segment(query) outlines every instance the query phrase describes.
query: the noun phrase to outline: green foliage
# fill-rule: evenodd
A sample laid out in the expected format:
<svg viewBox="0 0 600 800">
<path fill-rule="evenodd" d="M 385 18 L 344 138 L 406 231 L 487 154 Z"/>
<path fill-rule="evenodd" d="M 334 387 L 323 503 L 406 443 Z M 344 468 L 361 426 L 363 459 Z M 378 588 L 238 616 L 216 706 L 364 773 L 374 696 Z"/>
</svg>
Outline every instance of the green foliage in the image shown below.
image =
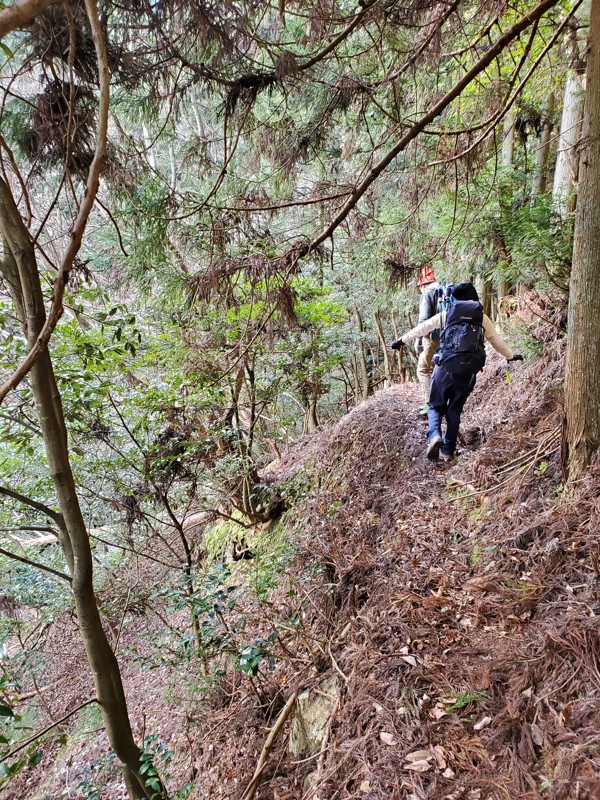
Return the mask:
<svg viewBox="0 0 600 800">
<path fill-rule="evenodd" d="M 256 496 L 273 497 L 261 467 L 309 428 L 309 412 L 316 407 L 320 426 L 330 425 L 362 397 L 356 355 L 365 352 L 374 385 L 383 383 L 384 346 L 416 320 L 415 269 L 430 260 L 443 284 L 473 276 L 553 292 L 563 304 L 571 264 L 572 220 L 559 221 L 548 195 L 531 202 L 532 158 L 544 95 L 562 88 L 564 60 L 558 49 L 540 57 L 568 4 L 561 3 L 543 19 L 528 46 L 525 36 L 511 44 L 409 148 L 391 161 L 328 239 L 297 262 L 296 253 L 322 231 L 399 136 L 474 64 L 484 43 L 530 8 L 522 2 L 499 10 L 497 24 L 482 41 L 479 6 L 470 7 L 434 32 L 429 7 L 376 4 L 363 16 L 353 1 L 339 0 L 325 21 L 320 4 L 307 4 L 303 12 L 270 4 L 208 4 L 201 25 L 191 6 L 178 7 L 176 28 L 190 35 L 171 43 L 172 17 L 158 5 L 106 12 L 103 22 L 109 40 L 127 44 L 112 53 L 111 133 L 100 200 L 87 227 L 85 245 L 68 281 L 64 315 L 49 344 L 68 427 L 72 465 L 91 534 L 128 548 L 94 545 L 95 580 L 106 612 L 124 611 L 115 575 L 137 549 L 152 552 L 158 536 L 169 541 L 174 561 L 185 561 L 181 542 L 171 535 L 192 510 L 217 509 L 229 514 L 205 535 L 208 564 L 168 573 L 161 591 L 150 596 L 157 609 L 167 608 L 164 630 L 142 658 L 149 666 L 193 664 L 197 658 L 216 672 L 232 665 L 251 680 L 271 666 L 278 633 L 257 640 L 246 631 L 245 600 L 263 607 L 288 566 L 292 547 L 284 522 L 259 531 L 245 526 L 239 487 Z M 79 55 L 20 34 L 2 42 L 7 92 L 2 103 L 2 166 L 36 243 L 46 303 L 77 212 L 73 191 L 82 176 L 58 158 L 37 183 L 30 178 L 40 167 L 34 121 L 46 80 L 76 82 L 75 92 L 95 83 L 81 79 Z M 0 482 L 54 510 L 56 500 L 29 386 L 24 381 L 0 413 Z M 0 579 L 16 602 L 36 610 L 40 624 L 71 607 L 69 588 L 32 568 L 0 557 Z M 519 134 L 511 167 L 499 168 L 499 147 L 474 142 L 536 59 L 541 63 L 515 105 Z M 0 370 L 7 376 L 23 361 L 28 347 L 5 285 L 0 298 Z M 0 520 L 4 528 L 56 527 L 33 506 L 2 498 Z M 307 467 L 280 489 L 288 507 L 302 500 L 319 479 L 334 480 L 318 467 Z M 144 773 L 154 783 L 168 761 L 166 746 L 151 738 L 145 745 Z M 66 569 L 60 547 L 24 547 L 33 559 L 62 571 Z M 92 800 L 102 795 L 101 764 L 82 776 L 77 792 Z M 543 345 L 531 329 L 512 333 L 528 360 L 538 356 Z M 57 118 L 56 145 L 75 147 L 61 124 L 74 122 L 70 114 L 48 114 L 42 107 L 44 126 Z M 430 46 L 406 69 L 417 31 L 433 34 Z M 248 562 L 222 563 L 234 542 L 247 546 L 254 557 Z M 2 621 L 0 640 L 23 630 L 22 622 Z M 88 93 L 86 122 L 93 122 L 95 94 Z M 481 565 L 481 544 L 474 542 L 471 566 Z M 19 723 L 6 704 L 2 725 Z M 479 507 L 470 516 L 478 526 L 488 512 Z M 86 730 L 101 725 L 94 708 Z M 455 702 L 481 702 L 466 691 Z M 43 656 L 31 655 L 35 669 L 43 668 Z M 321 53 L 309 70 L 296 67 Z M 384 326 L 382 346 L 373 315 Z M 326 515 L 339 511 L 335 500 Z"/>
<path fill-rule="evenodd" d="M 8 784 L 26 767 L 35 767 L 40 763 L 42 756 L 39 746 L 40 742 L 36 740 L 21 748 L 20 743 L 29 737 L 31 729 L 21 714 L 16 713 L 12 705 L 1 703 L 0 711 L 0 788 Z M 8 674 L 4 673 L 0 676 L 0 697 L 7 698 L 13 694 L 15 687 Z"/>
<path fill-rule="evenodd" d="M 188 610 L 190 619 L 196 619 L 198 627 L 197 631 L 186 624 L 181 624 L 176 630 L 176 654 L 161 656 L 161 662 L 170 664 L 175 656 L 175 664 L 182 660 L 189 661 L 199 658 L 205 663 L 217 656 L 228 656 L 237 654 L 237 641 L 236 634 L 244 628 L 245 622 L 244 617 L 239 617 L 230 624 L 227 621 L 228 615 L 235 610 L 240 594 L 240 587 L 231 581 L 232 574 L 229 565 L 221 563 L 212 565 L 203 575 L 195 576 L 194 582 L 195 590 L 190 594 L 186 575 L 182 575 L 179 584 L 159 590 L 150 600 L 163 599 L 167 601 L 169 609 L 174 612 Z"/>
<path fill-rule="evenodd" d="M 486 691 L 475 691 L 466 689 L 461 692 L 457 696 L 453 703 L 449 706 L 449 710 L 461 710 L 473 704 L 479 704 L 484 703 L 488 696 Z"/>
<path fill-rule="evenodd" d="M 238 655 L 236 662 L 236 669 L 244 673 L 250 677 L 255 677 L 263 660 L 267 660 L 269 668 L 275 667 L 275 656 L 269 654 L 269 648 L 273 646 L 280 633 L 276 630 L 266 639 L 258 639 L 253 644 L 245 646 Z"/>
<path fill-rule="evenodd" d="M 144 778 L 148 787 L 154 792 L 153 800 L 159 800 L 165 796 L 162 787 L 169 778 L 169 768 L 173 754 L 166 742 L 162 741 L 158 735 L 152 734 L 144 738 L 141 760 L 140 773 Z M 177 790 L 169 793 L 170 800 L 185 800 L 191 794 L 195 787 L 193 782 L 188 782 Z"/>
</svg>

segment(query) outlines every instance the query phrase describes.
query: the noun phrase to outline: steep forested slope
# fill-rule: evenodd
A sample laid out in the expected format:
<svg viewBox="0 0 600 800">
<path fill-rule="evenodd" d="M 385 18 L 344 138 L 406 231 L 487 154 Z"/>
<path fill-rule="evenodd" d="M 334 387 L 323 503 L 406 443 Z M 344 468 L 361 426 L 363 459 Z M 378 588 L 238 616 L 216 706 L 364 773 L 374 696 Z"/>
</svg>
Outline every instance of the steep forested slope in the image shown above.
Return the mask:
<svg viewBox="0 0 600 800">
<path fill-rule="evenodd" d="M 0 788 L 18 796 L 179 800 L 187 796 L 453 796 L 593 796 L 597 676 L 595 501 L 600 420 L 600 0 L 221 0 L 163 0 L 126 4 L 105 0 L 17 0 L 0 4 L 0 691 Z M 460 462 L 444 467 L 427 464 L 414 407 L 414 352 L 390 350 L 390 342 L 414 324 L 418 276 L 432 272 L 443 285 L 471 279 L 489 316 L 511 330 L 528 365 L 509 376 L 491 362 L 471 403 Z M 311 714 L 320 734 L 303 730 Z"/>
<path fill-rule="evenodd" d="M 491 357 L 465 413 L 461 456 L 452 465 L 430 464 L 423 457 L 424 429 L 415 416 L 415 385 L 406 383 L 378 393 L 329 429 L 304 438 L 264 473 L 287 497 L 288 510 L 274 527 L 245 532 L 253 558 L 219 567 L 213 555 L 205 560 L 203 629 L 208 647 L 204 671 L 196 660 L 185 669 L 167 654 L 176 646 L 176 615 L 169 619 L 174 634 L 157 649 L 152 638 L 157 619 L 142 600 L 161 580 L 159 567 L 121 577 L 120 596 L 140 600 L 122 614 L 121 657 L 134 723 L 141 734 L 146 723 L 173 751 L 167 768 L 178 787 L 190 780 L 190 798 L 241 797 L 250 782 L 270 729 L 277 731 L 259 777 L 246 797 L 306 798 L 596 798 L 599 792 L 600 650 L 598 634 L 598 540 L 600 465 L 594 464 L 583 481 L 568 491 L 563 488 L 558 446 L 563 343 L 553 342 L 541 363 L 507 370 L 499 358 Z M 94 737 L 73 740 L 58 760 L 43 788 L 15 788 L 8 797 L 57 797 L 61 780 L 73 788 L 87 776 L 104 797 L 119 797 L 105 766 L 87 774 L 85 763 L 103 764 L 105 745 Z M 303 741 L 301 714 L 317 717 L 313 741 Z M 204 537 L 213 553 L 219 529 L 208 527 Z M 64 620 L 55 627 L 61 638 L 70 623 Z M 59 694 L 51 690 L 47 702 L 54 704 Z"/>
</svg>

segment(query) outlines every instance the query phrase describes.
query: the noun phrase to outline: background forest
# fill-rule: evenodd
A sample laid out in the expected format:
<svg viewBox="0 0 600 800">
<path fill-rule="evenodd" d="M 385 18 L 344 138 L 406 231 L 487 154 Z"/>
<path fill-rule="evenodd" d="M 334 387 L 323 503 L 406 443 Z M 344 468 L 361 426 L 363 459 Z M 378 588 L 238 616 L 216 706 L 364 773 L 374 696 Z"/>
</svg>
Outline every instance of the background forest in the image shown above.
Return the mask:
<svg viewBox="0 0 600 800">
<path fill-rule="evenodd" d="M 440 284 L 472 279 L 485 307 L 530 364 L 567 349 L 562 431 L 549 438 L 559 475 L 558 437 L 562 436 L 563 483 L 575 491 L 600 441 L 598 324 L 600 215 L 600 1 L 584 2 L 336 0 L 98 2 L 21 0 L 0 6 L 0 366 L 3 384 L 0 388 L 0 577 L 0 784 L 7 797 L 216 797 L 186 760 L 195 747 L 193 710 L 223 692 L 243 695 L 272 725 L 292 710 L 273 670 L 276 658 L 315 660 L 298 586 L 292 586 L 300 505 L 326 477 L 317 471 L 273 473 L 288 451 L 329 429 L 380 391 L 414 380 L 415 356 L 388 346 L 416 323 L 417 272 L 430 263 Z M 169 744 L 136 701 L 133 724 L 119 663 L 145 670 L 149 704 L 160 695 L 174 714 L 187 715 L 188 739 Z M 264 776 L 245 763 L 231 768 L 241 783 L 225 796 L 254 797 Z M 378 796 L 359 782 L 342 797 Z M 312 571 L 335 584 L 323 563 Z M 343 500 L 334 498 L 325 513 L 335 515 Z M 96 743 L 90 755 L 81 744 L 89 734 Z M 445 797 L 442 793 L 386 795 L 402 797 Z M 306 788 L 282 797 L 318 796 Z M 63 675 L 50 653 L 62 653 Z M 320 759 L 317 778 L 329 775 Z"/>
</svg>

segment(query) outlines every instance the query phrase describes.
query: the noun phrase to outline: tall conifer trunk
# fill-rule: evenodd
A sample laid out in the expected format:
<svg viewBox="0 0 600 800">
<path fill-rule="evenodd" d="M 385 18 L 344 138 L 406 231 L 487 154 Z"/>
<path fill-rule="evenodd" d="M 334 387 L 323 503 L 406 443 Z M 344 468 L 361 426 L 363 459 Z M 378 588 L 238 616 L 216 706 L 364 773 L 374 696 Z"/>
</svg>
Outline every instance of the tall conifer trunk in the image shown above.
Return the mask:
<svg viewBox="0 0 600 800">
<path fill-rule="evenodd" d="M 577 177 L 579 162 L 579 152 L 577 145 L 580 137 L 584 103 L 584 67 L 579 55 L 576 29 L 570 27 L 566 39 L 566 47 L 570 64 L 567 75 L 564 93 L 563 106 L 557 150 L 557 158 L 554 176 L 552 197 L 555 209 L 563 218 L 575 209 L 575 199 L 572 192 L 577 183 Z"/>
<path fill-rule="evenodd" d="M 540 194 L 546 191 L 547 177 L 547 169 L 551 135 L 552 129 L 552 115 L 554 110 L 555 100 L 554 92 L 550 92 L 544 103 L 542 114 L 540 134 L 537 141 L 535 156 L 535 166 L 532 184 L 531 201 L 531 206 L 535 205 L 536 200 Z"/>
<path fill-rule="evenodd" d="M 573 260 L 570 284 L 568 319 L 568 341 L 565 386 L 565 457 L 571 481 L 577 479 L 583 472 L 600 443 L 600 0 L 591 0 L 590 31 L 587 50 L 588 60 L 587 81 L 579 175 L 579 189 L 576 213 Z"/>
</svg>

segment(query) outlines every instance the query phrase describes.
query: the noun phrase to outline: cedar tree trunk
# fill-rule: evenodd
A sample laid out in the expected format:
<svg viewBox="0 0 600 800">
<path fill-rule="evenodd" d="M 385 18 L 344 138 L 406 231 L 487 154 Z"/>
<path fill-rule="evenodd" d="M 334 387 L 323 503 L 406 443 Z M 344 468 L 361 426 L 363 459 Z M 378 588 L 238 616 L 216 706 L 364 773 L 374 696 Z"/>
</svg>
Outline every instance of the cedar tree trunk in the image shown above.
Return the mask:
<svg viewBox="0 0 600 800">
<path fill-rule="evenodd" d="M 579 176 L 579 190 L 575 221 L 574 248 L 569 297 L 567 355 L 565 385 L 565 456 L 570 482 L 580 477 L 600 443 L 600 171 L 600 0 L 592 0 L 588 46 L 588 67 Z"/>
</svg>

